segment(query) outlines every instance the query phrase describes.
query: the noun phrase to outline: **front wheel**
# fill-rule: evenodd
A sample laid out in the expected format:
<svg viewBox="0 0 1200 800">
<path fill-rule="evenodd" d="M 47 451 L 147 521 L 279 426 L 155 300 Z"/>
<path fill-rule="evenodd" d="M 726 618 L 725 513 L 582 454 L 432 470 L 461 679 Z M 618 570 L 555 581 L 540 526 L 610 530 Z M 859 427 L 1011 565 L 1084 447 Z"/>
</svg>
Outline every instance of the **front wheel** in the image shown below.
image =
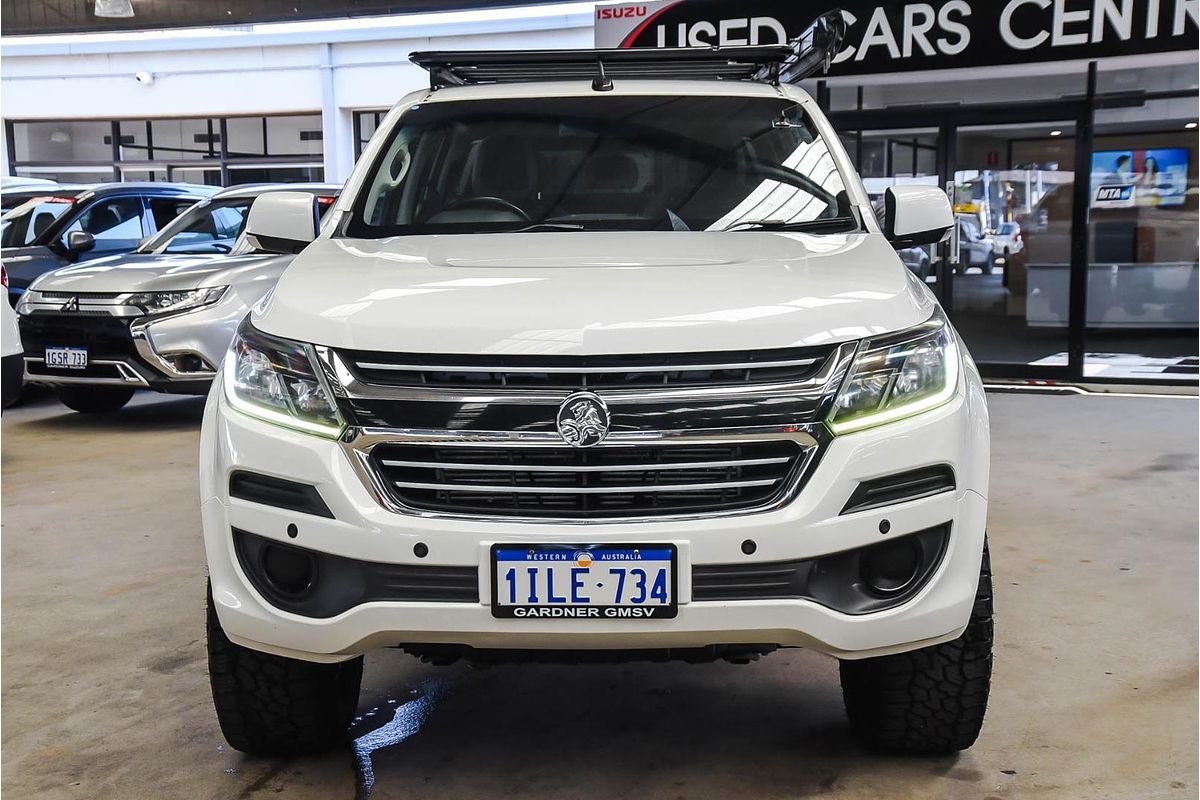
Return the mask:
<svg viewBox="0 0 1200 800">
<path fill-rule="evenodd" d="M 134 389 L 116 388 L 76 387 L 65 387 L 57 390 L 58 399 L 67 407 L 77 412 L 84 413 L 113 413 L 124 407 L 134 395 Z"/>
<path fill-rule="evenodd" d="M 222 733 L 229 744 L 236 749 L 254 755 L 293 755 L 321 752 L 345 743 L 348 737 L 348 727 L 356 709 L 362 676 L 363 657 L 334 664 L 321 664 L 268 654 L 235 644 L 225 635 L 216 612 L 210 589 L 207 601 L 207 643 L 210 681 L 214 704 Z"/>
<path fill-rule="evenodd" d="M 911 755 L 942 755 L 969 748 L 976 740 L 982 726 L 989 694 L 993 643 L 993 605 L 989 551 L 985 540 L 978 586 L 971 618 L 963 635 L 952 641 L 900 654 L 840 663 L 840 671 L 844 702 L 853 734 L 864 746 L 876 752 Z"/>
</svg>

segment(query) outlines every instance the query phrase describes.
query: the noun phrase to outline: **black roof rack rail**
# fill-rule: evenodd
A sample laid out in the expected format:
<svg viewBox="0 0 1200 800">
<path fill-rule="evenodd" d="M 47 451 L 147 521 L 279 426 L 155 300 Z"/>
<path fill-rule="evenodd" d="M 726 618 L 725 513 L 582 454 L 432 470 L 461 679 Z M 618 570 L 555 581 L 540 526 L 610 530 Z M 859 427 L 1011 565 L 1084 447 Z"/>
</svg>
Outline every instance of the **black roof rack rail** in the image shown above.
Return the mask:
<svg viewBox="0 0 1200 800">
<path fill-rule="evenodd" d="M 750 80 L 774 84 L 798 82 L 820 71 L 827 71 L 845 35 L 847 25 L 842 11 L 836 10 L 821 15 L 803 33 L 786 44 L 703 48 L 631 48 L 625 49 L 494 51 L 427 51 L 410 53 L 410 61 L 430 72 L 430 89 L 468 85 L 559 80 L 592 80 L 597 91 L 611 88 L 613 79 L 628 78 L 655 79 Z"/>
</svg>

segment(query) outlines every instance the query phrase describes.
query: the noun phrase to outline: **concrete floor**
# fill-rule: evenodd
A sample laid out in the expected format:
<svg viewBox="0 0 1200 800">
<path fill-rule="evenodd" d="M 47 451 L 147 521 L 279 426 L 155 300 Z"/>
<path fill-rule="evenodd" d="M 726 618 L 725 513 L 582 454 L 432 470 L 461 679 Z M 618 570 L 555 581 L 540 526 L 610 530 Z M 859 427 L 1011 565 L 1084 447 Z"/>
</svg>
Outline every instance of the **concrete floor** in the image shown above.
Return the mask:
<svg viewBox="0 0 1200 800">
<path fill-rule="evenodd" d="M 47 400 L 3 413 L 2 787 L 5 798 L 370 798 L 744 799 L 799 798 L 818 794 L 841 798 L 1191 798 L 1197 795 L 1197 407 L 1196 400 L 992 395 L 994 455 L 990 527 L 998 613 L 995 679 L 988 719 L 978 745 L 954 759 L 887 759 L 858 752 L 844 723 L 834 662 L 803 651 L 780 652 L 752 665 L 434 668 L 390 650 L 368 658 L 355 752 L 301 760 L 251 759 L 224 747 L 210 704 L 203 641 L 204 568 L 194 486 L 201 401 L 143 397 L 113 419 L 85 418 Z"/>
</svg>

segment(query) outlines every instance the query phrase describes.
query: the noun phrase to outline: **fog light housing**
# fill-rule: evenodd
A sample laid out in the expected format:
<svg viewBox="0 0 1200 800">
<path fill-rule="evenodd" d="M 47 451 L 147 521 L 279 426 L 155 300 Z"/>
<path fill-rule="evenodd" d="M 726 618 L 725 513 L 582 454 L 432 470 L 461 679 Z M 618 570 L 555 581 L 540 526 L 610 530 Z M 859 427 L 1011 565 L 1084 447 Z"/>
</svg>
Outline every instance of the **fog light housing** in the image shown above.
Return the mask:
<svg viewBox="0 0 1200 800">
<path fill-rule="evenodd" d="M 921 570 L 922 556 L 919 543 L 915 537 L 906 537 L 897 541 L 871 547 L 864 552 L 860 561 L 860 573 L 862 581 L 872 592 L 884 597 L 890 597 L 904 592 L 913 584 Z"/>
<path fill-rule="evenodd" d="M 272 589 L 282 595 L 293 598 L 305 595 L 312 589 L 316 576 L 316 563 L 311 553 L 295 548 L 272 544 L 262 548 L 260 555 L 262 572 Z"/>
</svg>

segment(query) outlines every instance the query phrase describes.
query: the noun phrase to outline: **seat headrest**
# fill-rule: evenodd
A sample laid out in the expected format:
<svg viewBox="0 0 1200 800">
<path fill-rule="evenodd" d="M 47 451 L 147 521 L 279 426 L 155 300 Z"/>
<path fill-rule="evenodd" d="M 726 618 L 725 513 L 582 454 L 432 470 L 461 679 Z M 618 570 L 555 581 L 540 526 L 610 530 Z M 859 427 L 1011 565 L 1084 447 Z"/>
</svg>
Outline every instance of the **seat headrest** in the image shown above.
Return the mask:
<svg viewBox="0 0 1200 800">
<path fill-rule="evenodd" d="M 536 185 L 536 161 L 532 146 L 527 139 L 512 134 L 497 134 L 482 140 L 475 154 L 471 182 L 474 193 L 481 196 L 497 196 L 507 199 L 531 193 Z"/>
</svg>

